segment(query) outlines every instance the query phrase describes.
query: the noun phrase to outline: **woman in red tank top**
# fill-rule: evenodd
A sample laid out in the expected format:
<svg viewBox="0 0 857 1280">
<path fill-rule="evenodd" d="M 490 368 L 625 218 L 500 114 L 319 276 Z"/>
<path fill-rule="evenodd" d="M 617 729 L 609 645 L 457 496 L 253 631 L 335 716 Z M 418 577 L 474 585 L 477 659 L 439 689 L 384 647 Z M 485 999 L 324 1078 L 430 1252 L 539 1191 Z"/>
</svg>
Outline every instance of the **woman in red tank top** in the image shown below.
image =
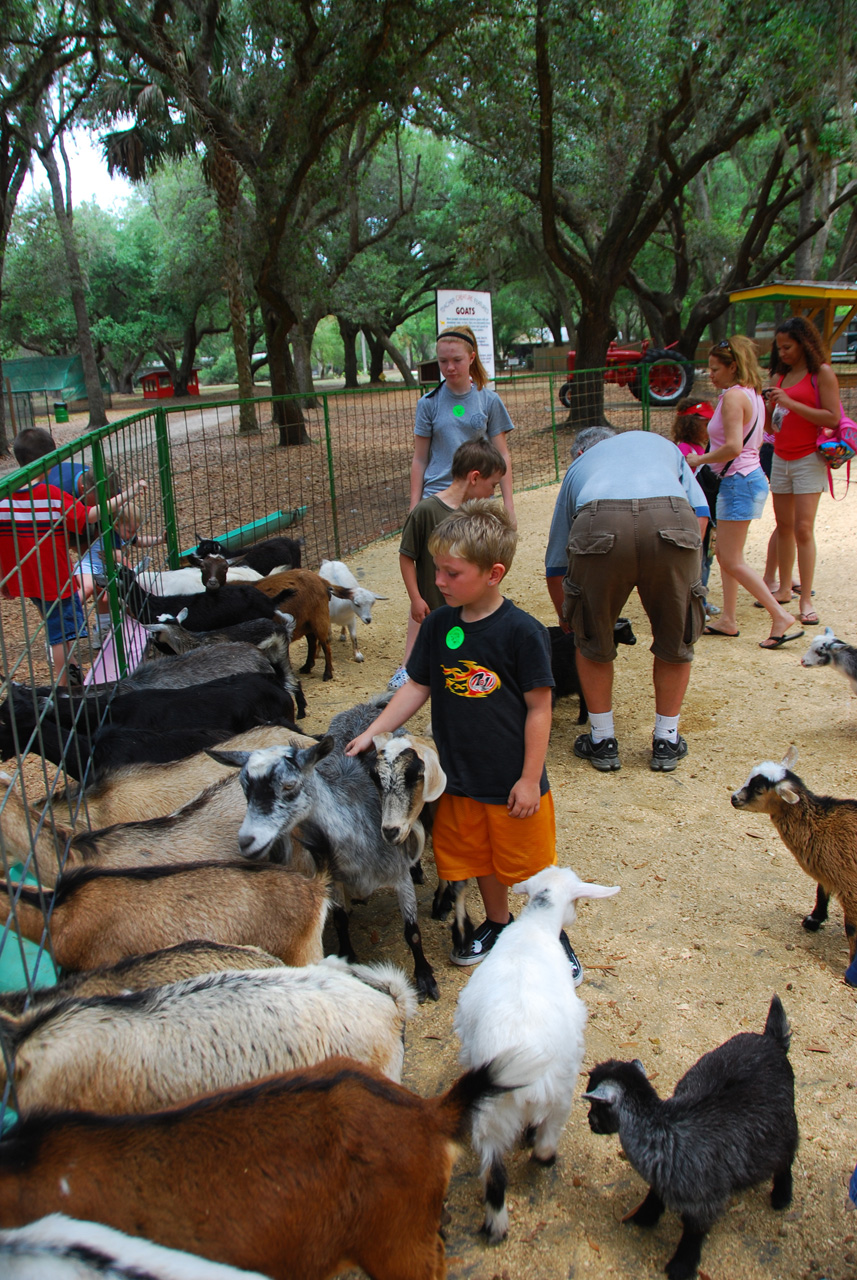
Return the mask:
<svg viewBox="0 0 857 1280">
<path fill-rule="evenodd" d="M 783 322 L 776 330 L 770 368 L 774 381 L 767 398 L 769 412 L 778 407 L 787 410 L 775 438 L 770 484 L 776 520 L 776 558 L 779 569 L 779 590 L 775 592 L 782 603 L 788 603 L 796 553 L 800 580 L 799 621 L 806 626 L 819 623 L 811 597 L 816 558 L 814 526 L 820 494 L 827 488 L 827 466 L 816 453 L 816 440 L 821 427 L 836 428 L 840 420 L 840 397 L 837 379 L 825 356 L 820 334 L 814 324 L 797 315 Z M 769 550 L 768 571 L 772 563 L 772 546 Z"/>
</svg>

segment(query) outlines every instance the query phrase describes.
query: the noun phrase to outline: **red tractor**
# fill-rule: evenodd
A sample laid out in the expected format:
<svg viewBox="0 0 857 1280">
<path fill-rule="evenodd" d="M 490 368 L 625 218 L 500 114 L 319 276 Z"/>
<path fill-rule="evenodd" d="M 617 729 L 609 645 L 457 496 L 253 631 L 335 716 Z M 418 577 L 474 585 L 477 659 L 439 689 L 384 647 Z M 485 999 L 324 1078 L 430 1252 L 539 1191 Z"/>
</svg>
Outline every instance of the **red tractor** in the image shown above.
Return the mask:
<svg viewBox="0 0 857 1280">
<path fill-rule="evenodd" d="M 690 392 L 695 376 L 695 365 L 674 349 L 675 343 L 664 349 L 651 347 L 648 340 L 643 340 L 640 349 L 623 347 L 611 341 L 607 352 L 605 381 L 628 387 L 637 400 L 642 398 L 642 376 L 639 365 L 644 364 L 648 367 L 649 400 L 652 405 L 667 407 L 673 405 Z M 575 365 L 576 351 L 570 351 L 567 357 L 568 379 L 559 390 L 559 399 L 565 408 L 571 408 L 570 393 Z"/>
</svg>

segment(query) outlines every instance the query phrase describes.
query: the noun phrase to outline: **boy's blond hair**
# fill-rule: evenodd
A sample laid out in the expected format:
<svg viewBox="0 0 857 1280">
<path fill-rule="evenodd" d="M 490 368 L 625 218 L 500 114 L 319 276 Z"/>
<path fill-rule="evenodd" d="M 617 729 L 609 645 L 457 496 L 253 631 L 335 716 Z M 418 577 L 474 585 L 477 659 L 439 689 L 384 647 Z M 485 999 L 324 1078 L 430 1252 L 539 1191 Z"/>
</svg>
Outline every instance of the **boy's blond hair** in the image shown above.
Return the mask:
<svg viewBox="0 0 857 1280">
<path fill-rule="evenodd" d="M 499 562 L 508 571 L 513 561 L 517 543 L 517 533 L 513 527 L 511 519 L 501 502 L 491 499 L 476 499 L 464 503 L 434 528 L 427 542 L 431 556 L 448 555 L 467 561 L 485 572 Z"/>
</svg>

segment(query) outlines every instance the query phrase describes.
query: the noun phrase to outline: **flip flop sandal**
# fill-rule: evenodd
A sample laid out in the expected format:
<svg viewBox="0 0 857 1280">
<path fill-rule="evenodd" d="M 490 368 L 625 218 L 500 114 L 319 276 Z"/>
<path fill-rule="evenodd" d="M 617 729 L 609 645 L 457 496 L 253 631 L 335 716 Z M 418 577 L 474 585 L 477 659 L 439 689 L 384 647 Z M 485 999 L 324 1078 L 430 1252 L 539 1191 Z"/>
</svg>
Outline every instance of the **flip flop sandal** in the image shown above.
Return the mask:
<svg viewBox="0 0 857 1280">
<path fill-rule="evenodd" d="M 782 636 L 776 637 L 769 637 L 767 641 L 759 642 L 759 647 L 765 650 L 771 650 L 778 649 L 790 641 L 796 640 L 804 636 L 805 632 L 801 630 L 793 633 L 787 633 Z"/>
<path fill-rule="evenodd" d="M 740 631 L 736 631 L 735 633 L 728 633 L 720 629 L 707 625 L 706 625 L 702 631 L 702 635 L 722 637 L 725 638 L 736 638 L 740 635 Z"/>
<path fill-rule="evenodd" d="M 818 625 L 820 621 L 816 612 L 813 610 L 807 613 L 799 613 L 798 618 L 799 622 L 803 625 L 813 626 Z"/>
</svg>

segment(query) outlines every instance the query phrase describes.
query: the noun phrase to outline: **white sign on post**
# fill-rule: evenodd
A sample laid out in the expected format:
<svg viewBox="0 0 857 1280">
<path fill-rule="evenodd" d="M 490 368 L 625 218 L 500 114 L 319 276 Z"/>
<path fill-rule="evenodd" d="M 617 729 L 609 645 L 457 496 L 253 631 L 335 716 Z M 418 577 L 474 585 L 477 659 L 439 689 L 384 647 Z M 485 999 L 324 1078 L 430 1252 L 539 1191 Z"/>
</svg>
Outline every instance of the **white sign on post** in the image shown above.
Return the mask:
<svg viewBox="0 0 857 1280">
<path fill-rule="evenodd" d="M 495 378 L 495 366 L 491 298 L 490 292 L 436 290 L 437 332 L 439 337 L 445 330 L 467 325 L 472 329 L 477 341 L 478 353 L 490 380 Z"/>
</svg>

